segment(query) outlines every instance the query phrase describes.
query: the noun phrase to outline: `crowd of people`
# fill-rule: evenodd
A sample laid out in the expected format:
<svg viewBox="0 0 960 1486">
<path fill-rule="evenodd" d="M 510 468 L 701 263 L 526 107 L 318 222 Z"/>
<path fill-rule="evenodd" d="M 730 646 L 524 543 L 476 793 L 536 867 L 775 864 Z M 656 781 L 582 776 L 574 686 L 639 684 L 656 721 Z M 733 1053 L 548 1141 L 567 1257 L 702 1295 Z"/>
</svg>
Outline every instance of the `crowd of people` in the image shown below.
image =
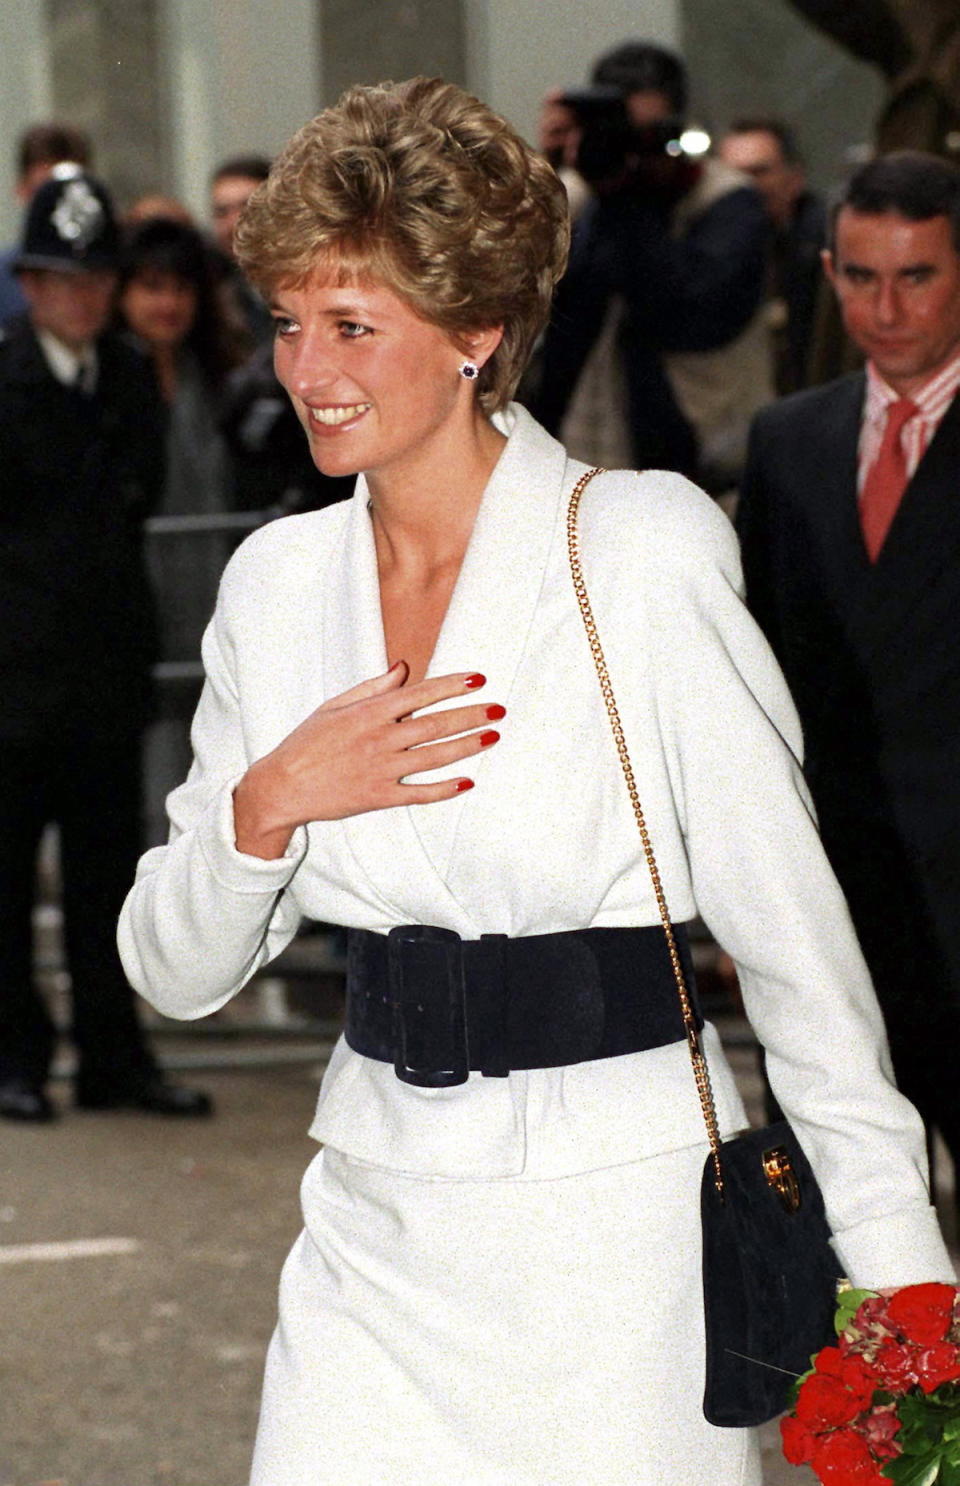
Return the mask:
<svg viewBox="0 0 960 1486">
<path fill-rule="evenodd" d="M 38 851 L 47 826 L 58 826 L 64 950 L 70 973 L 75 1102 L 82 1108 L 133 1107 L 170 1115 L 206 1114 L 211 1100 L 166 1078 L 149 1048 L 115 949 L 115 922 L 142 845 L 165 836 L 164 798 L 190 767 L 189 724 L 201 687 L 194 671 L 224 563 L 235 541 L 222 517 L 239 506 L 269 514 L 324 505 L 344 489 L 311 466 L 292 435 L 295 418 L 261 351 L 271 338 L 270 313 L 236 266 L 231 247 L 238 214 L 270 164 L 254 156 L 224 162 L 211 181 L 211 232 L 202 231 L 172 197 L 144 196 L 120 219 L 108 189 L 92 171 L 92 145 L 79 129 L 55 123 L 29 128 L 18 145 L 17 195 L 24 207 L 22 235 L 0 262 L 0 443 L 5 473 L 0 562 L 3 571 L 7 696 L 0 713 L 0 777 L 5 847 L 0 906 L 6 948 L 0 1009 L 0 1115 L 18 1121 L 48 1121 L 57 1112 L 46 1090 L 58 1032 L 34 980 L 32 918 Z M 156 666 L 173 662 L 171 679 L 158 683 Z"/>
<path fill-rule="evenodd" d="M 857 170 L 828 220 L 784 121 L 745 112 L 709 152 L 689 128 L 687 72 L 671 51 L 631 41 L 598 58 L 588 86 L 550 92 L 537 151 L 483 104 L 438 79 L 352 90 L 294 137 L 277 161 L 237 157 L 213 173 L 208 230 L 171 197 L 143 197 L 120 219 L 82 133 L 54 124 L 29 130 L 19 151 L 22 236 L 2 261 L 0 586 L 7 684 L 0 710 L 0 927 L 0 1117 L 42 1123 L 57 1113 L 47 1088 L 57 1031 L 33 978 L 30 916 L 43 830 L 58 826 L 77 1106 L 200 1117 L 210 1098 L 168 1079 L 145 1039 L 131 985 L 167 1014 L 191 1018 L 219 1008 L 309 920 L 350 928 L 346 1029 L 325 1075 L 313 1132 L 325 1145 L 303 1183 L 305 1229 L 286 1266 L 254 1466 L 256 1486 L 327 1480 L 675 1481 L 760 1479 L 756 1437 L 708 1425 L 698 1403 L 703 1334 L 697 1206 L 704 1133 L 659 920 L 701 917 L 733 959 L 778 1099 L 817 1168 L 838 1254 L 855 1285 L 885 1287 L 954 1277 L 929 1200 L 923 1129 L 960 1161 L 960 1113 L 950 1067 L 960 1036 L 957 587 L 960 534 L 960 170 L 927 153 L 882 156 Z M 633 826 L 561 537 L 573 488 L 584 493 L 583 557 L 661 865 L 662 892 Z M 838 382 L 811 386 L 810 349 L 823 274 L 865 368 Z M 745 1119 L 717 1037 L 704 1027 L 722 1134 Z M 143 750 L 170 817 L 143 857 Z M 157 689 L 157 662 L 196 660 L 203 630 L 204 681 Z M 261 512 L 264 527 L 231 559 L 228 513 Z M 662 1338 L 673 1327 L 689 1344 L 664 1376 Z"/>
<path fill-rule="evenodd" d="M 237 229 L 239 262 L 275 309 L 275 364 L 320 470 L 358 476 L 351 500 L 264 526 L 229 562 L 205 645 L 206 684 L 194 723 L 192 772 L 169 799 L 170 839 L 143 856 L 120 919 L 119 944 L 132 983 L 163 1013 L 189 1019 L 219 1009 L 308 922 L 328 920 L 349 928 L 345 1027 L 324 1073 L 311 1132 L 320 1144 L 301 1185 L 304 1227 L 284 1267 L 251 1477 L 253 1486 L 352 1481 L 688 1486 L 691 1480 L 760 1483 L 757 1431 L 713 1424 L 705 1412 L 700 1193 L 708 1141 L 687 1039 L 700 1011 L 681 1012 L 672 960 L 689 961 L 684 925 L 698 912 L 733 959 L 773 1090 L 819 1177 L 838 1261 L 855 1288 L 883 1289 L 955 1277 L 930 1201 L 923 1121 L 894 1083 L 882 1012 L 801 777 L 802 726 L 770 647 L 743 603 L 737 537 L 712 498 L 672 469 L 590 471 L 512 398 L 545 322 L 562 313 L 571 210 L 557 171 L 491 110 L 450 83 L 424 78 L 351 90 L 291 139 Z M 925 386 L 957 352 L 941 318 L 960 262 L 945 195 L 931 191 L 931 169 L 956 184 L 954 167 L 912 158 L 850 185 L 827 262 L 852 329 L 868 340 L 878 379 L 925 419 Z M 922 759 L 885 753 L 903 698 L 872 719 L 848 687 L 901 678 L 909 661 L 867 668 L 886 568 L 916 567 L 917 531 L 898 534 L 916 491 L 891 510 L 884 406 L 878 388 L 864 447 L 862 567 L 837 581 L 865 643 L 834 658 L 852 744 L 878 768 L 842 786 L 855 839 L 863 797 L 898 826 L 925 786 Z M 699 221 L 762 225 L 760 196 L 731 171 L 679 240 L 663 229 L 678 190 L 668 150 L 669 203 L 600 192 L 577 219 L 633 334 L 640 319 L 663 341 L 624 340 L 623 350 L 681 404 L 676 369 L 729 348 L 669 334 L 669 314 L 624 286 L 630 254 L 679 290 Z M 749 510 L 777 508 L 773 529 L 806 525 L 783 588 L 788 631 L 825 590 L 807 497 L 817 474 L 801 467 L 836 389 L 782 400 L 798 423 L 784 460 L 764 464 L 766 424 L 750 446 Z M 714 1028 L 702 1032 L 719 1133 L 740 1130 L 746 1118 Z M 936 631 L 951 597 L 944 591 L 923 620 L 923 643 L 941 641 L 931 680 L 940 705 L 954 650 Z M 761 257 L 754 297 L 736 295 L 726 335 L 763 331 Z M 675 138 L 660 116 L 627 127 Z M 714 174 L 682 166 L 687 195 Z M 816 653 L 802 632 L 785 666 Z M 610 723 L 633 763 L 621 774 Z M 909 744 L 924 688 L 909 698 Z M 540 377 L 551 375 L 548 329 Z"/>
<path fill-rule="evenodd" d="M 0 1012 L 0 1115 L 47 1120 L 55 1111 L 45 1091 L 55 1031 L 32 982 L 29 915 L 38 839 L 50 820 L 59 824 L 79 1103 L 112 1101 L 191 1111 L 209 1107 L 167 1083 L 148 1052 L 122 974 L 104 947 L 139 845 L 165 839 L 165 798 L 190 768 L 189 728 L 201 685 L 190 673 L 235 535 L 221 517 L 232 511 L 274 514 L 319 507 L 350 494 L 352 479 L 319 470 L 274 367 L 271 312 L 236 261 L 236 232 L 248 199 L 269 174 L 270 160 L 253 154 L 226 159 L 212 174 L 205 228 L 172 196 L 144 194 L 118 219 L 108 189 L 94 176 L 91 141 L 78 128 L 54 122 L 29 128 L 18 143 L 16 193 L 25 210 L 22 240 L 0 255 L 0 417 L 19 529 L 3 549 L 18 561 L 7 592 L 27 594 L 7 635 L 23 630 L 18 681 L 0 719 L 7 801 L 18 800 L 0 907 L 11 948 Z M 804 649 L 794 675 L 791 625 L 773 619 L 802 566 L 773 584 L 769 494 L 747 442 L 794 408 L 779 400 L 810 385 L 812 345 L 828 235 L 826 205 L 808 186 L 795 133 L 781 118 L 746 113 L 732 121 L 709 152 L 687 144 L 688 80 L 680 57 L 649 42 L 627 42 L 597 59 L 587 88 L 554 89 L 542 103 L 539 147 L 565 187 L 574 236 L 569 261 L 517 395 L 576 457 L 609 467 L 664 468 L 688 474 L 739 516 L 754 607 L 802 704 L 817 800 L 844 884 L 858 907 L 856 860 L 866 821 L 874 834 L 871 864 L 888 863 L 884 899 L 911 905 L 908 915 L 879 910 L 873 876 L 857 928 L 868 947 L 879 919 L 898 949 L 878 948 L 875 969 L 893 1023 L 901 1077 L 956 1156 L 960 1132 L 946 1078 L 925 1081 L 926 1052 L 906 1069 L 907 1047 L 949 1047 L 957 1029 L 955 956 L 932 923 L 950 894 L 924 894 L 925 858 L 908 863 L 879 756 L 896 745 L 870 733 L 873 798 L 854 823 L 845 753 L 817 746 L 820 730 L 840 735 Z M 913 218 L 933 165 L 904 164 L 905 192 L 871 219 L 890 226 Z M 95 782 L 101 777 L 130 782 L 105 844 Z M 79 824 L 60 776 L 77 774 L 76 742 L 124 755 L 86 759 Z M 870 358 L 874 404 L 884 367 L 861 320 L 847 320 L 854 345 Z M 39 435 L 41 391 L 87 419 L 53 417 Z M 949 834 L 935 843 L 936 876 L 953 871 Z M 929 754 L 944 723 L 938 711 L 927 729 L 910 722 Z M 184 667 L 157 687 L 147 674 L 159 659 Z M 850 298 L 829 251 L 826 264 L 845 312 Z M 913 436 L 911 475 L 937 424 Z M 857 671 L 867 718 L 882 705 Z M 871 575 L 869 604 L 877 603 L 887 557 Z M 906 986 L 943 983 L 952 989 L 931 999 Z M 944 166 L 944 218 L 951 223 L 950 167 Z M 135 387 L 141 414 L 131 422 L 122 409 Z M 834 828 L 828 790 L 847 802 Z M 818 620 L 829 635 L 847 619 L 832 613 Z M 926 813 L 913 785 L 903 810 Z M 23 530 L 34 511 L 44 537 Z M 114 356 L 131 372 L 108 376 Z M 61 759 L 44 756 L 62 737 Z"/>
</svg>

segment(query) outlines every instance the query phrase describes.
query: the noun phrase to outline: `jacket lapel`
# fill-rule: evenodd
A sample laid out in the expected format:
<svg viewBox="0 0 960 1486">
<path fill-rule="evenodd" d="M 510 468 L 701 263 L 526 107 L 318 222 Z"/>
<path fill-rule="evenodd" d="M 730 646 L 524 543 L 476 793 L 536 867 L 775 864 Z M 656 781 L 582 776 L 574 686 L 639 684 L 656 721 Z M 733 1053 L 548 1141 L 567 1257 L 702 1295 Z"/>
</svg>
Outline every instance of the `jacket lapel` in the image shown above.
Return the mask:
<svg viewBox="0 0 960 1486">
<path fill-rule="evenodd" d="M 324 696 L 330 698 L 386 670 L 387 664 L 380 606 L 376 555 L 365 480 L 359 477 L 345 524 L 342 542 L 332 555 L 324 577 L 322 645 Z"/>
<path fill-rule="evenodd" d="M 441 675 L 464 669 L 482 671 L 488 682 L 479 699 L 510 706 L 515 679 L 541 592 L 555 530 L 558 501 L 562 493 L 566 464 L 565 452 L 523 409 L 513 408 L 510 415 L 511 436 L 485 492 L 461 571 L 431 662 L 430 674 Z M 425 840 L 429 832 L 430 850 L 441 872 L 448 871 L 459 827 L 475 808 L 482 808 L 482 780 L 496 760 L 496 752 L 470 759 L 467 771 L 479 786 L 435 812 L 416 812 L 416 826 Z M 465 771 L 462 764 L 445 771 L 450 777 Z"/>
<path fill-rule="evenodd" d="M 857 466 L 859 437 L 865 382 L 862 373 L 842 381 L 818 406 L 816 428 L 809 431 L 810 482 L 804 498 L 814 517 L 810 524 L 811 534 L 820 546 L 818 567 L 827 575 L 837 613 L 850 617 L 856 614 L 862 602 L 861 594 L 872 573 L 861 533 L 857 496 Z"/>
<path fill-rule="evenodd" d="M 488 679 L 481 698 L 509 706 L 513 683 L 541 591 L 563 491 L 566 462 L 564 450 L 521 409 L 514 407 L 496 422 L 509 438 L 484 494 L 464 561 L 427 673 L 436 676 L 463 670 L 481 671 Z M 471 937 L 477 930 L 468 906 L 456 901 L 445 881 L 460 824 L 469 810 L 482 807 L 482 778 L 489 759 L 481 755 L 470 760 L 469 771 L 479 788 L 436 807 L 413 806 L 357 816 L 344 824 L 356 860 L 377 891 L 405 919 L 422 922 L 425 914 L 441 915 L 444 923 Z M 329 571 L 324 622 L 324 691 L 329 697 L 386 668 L 375 549 L 365 481 L 359 478 L 342 549 Z M 424 776 L 434 780 L 464 773 L 462 764 Z M 460 698 L 443 706 L 461 705 Z"/>
<path fill-rule="evenodd" d="M 361 682 L 381 674 L 387 669 L 374 534 L 368 506 L 369 497 L 365 479 L 358 477 L 341 543 L 332 554 L 324 578 L 322 648 L 323 696 L 328 699 L 339 695 Z M 445 923 L 449 918 L 452 904 L 442 905 L 447 894 L 420 842 L 408 808 L 373 811 L 344 820 L 340 825 L 358 871 L 389 912 L 411 920 L 416 917 L 403 906 L 412 886 L 421 896 L 426 885 L 428 896 L 440 900 Z"/>
</svg>

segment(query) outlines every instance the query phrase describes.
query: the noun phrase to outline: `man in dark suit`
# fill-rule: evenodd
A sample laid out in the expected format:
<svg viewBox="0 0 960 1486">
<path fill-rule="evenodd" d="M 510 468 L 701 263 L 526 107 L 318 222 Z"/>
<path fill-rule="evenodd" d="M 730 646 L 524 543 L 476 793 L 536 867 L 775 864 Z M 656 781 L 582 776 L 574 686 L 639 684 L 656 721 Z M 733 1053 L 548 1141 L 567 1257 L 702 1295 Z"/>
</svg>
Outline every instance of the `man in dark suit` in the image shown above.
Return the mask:
<svg viewBox="0 0 960 1486">
<path fill-rule="evenodd" d="M 211 1108 L 205 1095 L 168 1083 L 148 1051 L 115 947 L 115 922 L 136 867 L 140 830 L 140 734 L 150 710 L 150 667 L 154 653 L 154 627 L 142 556 L 140 526 L 159 490 L 163 472 L 161 404 L 150 370 L 139 355 L 103 331 L 112 306 L 118 243 L 111 203 L 102 186 L 75 166 L 58 167 L 32 199 L 16 267 L 30 309 L 0 340 L 0 874 L 0 1117 L 43 1122 L 55 1112 L 45 1092 L 56 1032 L 32 978 L 31 916 L 38 844 L 48 822 L 59 825 L 65 946 L 72 982 L 72 1035 L 77 1050 L 76 1103 L 87 1108 L 135 1107 L 166 1114 L 202 1114 Z"/>
<path fill-rule="evenodd" d="M 897 1080 L 932 1128 L 938 1128 L 960 1170 L 960 847 L 960 171 L 936 157 L 911 152 L 878 158 L 855 173 L 836 212 L 826 265 L 848 332 L 867 357 L 866 371 L 788 398 L 763 411 L 755 421 L 738 519 L 749 603 L 781 662 L 803 722 L 808 778 L 829 856 L 845 891 L 886 1019 Z"/>
</svg>

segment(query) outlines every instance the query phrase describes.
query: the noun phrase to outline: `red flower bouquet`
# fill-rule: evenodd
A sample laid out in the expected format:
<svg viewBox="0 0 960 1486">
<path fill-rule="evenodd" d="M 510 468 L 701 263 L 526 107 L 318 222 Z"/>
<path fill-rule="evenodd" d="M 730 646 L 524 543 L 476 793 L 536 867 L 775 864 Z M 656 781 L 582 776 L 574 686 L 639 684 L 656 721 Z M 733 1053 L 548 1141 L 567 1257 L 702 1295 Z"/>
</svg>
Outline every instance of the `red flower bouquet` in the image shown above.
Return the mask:
<svg viewBox="0 0 960 1486">
<path fill-rule="evenodd" d="M 790 1464 L 809 1464 L 824 1486 L 953 1486 L 960 1486 L 960 1292 L 946 1284 L 930 1283 L 905 1287 L 889 1297 L 851 1289 L 840 1295 L 836 1320 L 838 1343 L 822 1349 L 796 1387 L 794 1410 L 781 1421 L 783 1452 Z"/>
</svg>

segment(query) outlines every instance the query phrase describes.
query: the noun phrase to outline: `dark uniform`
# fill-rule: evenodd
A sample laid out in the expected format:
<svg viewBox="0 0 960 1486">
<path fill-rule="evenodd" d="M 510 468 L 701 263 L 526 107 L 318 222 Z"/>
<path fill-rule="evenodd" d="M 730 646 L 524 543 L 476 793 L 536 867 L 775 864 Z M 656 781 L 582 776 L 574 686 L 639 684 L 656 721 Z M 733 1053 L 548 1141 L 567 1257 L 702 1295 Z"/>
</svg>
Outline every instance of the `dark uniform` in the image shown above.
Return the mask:
<svg viewBox="0 0 960 1486">
<path fill-rule="evenodd" d="M 115 946 L 116 923 L 140 850 L 140 736 L 151 711 L 150 669 L 156 653 L 155 623 L 143 559 L 141 523 L 158 498 L 163 476 L 163 409 L 152 370 L 141 354 L 107 334 L 96 340 L 96 376 L 90 391 L 62 383 L 51 369 L 29 315 L 7 328 L 0 343 L 0 912 L 0 1115 L 41 1120 L 53 1113 L 43 1091 L 54 1049 L 55 1029 L 33 982 L 31 930 L 37 851 L 45 825 L 56 822 L 60 835 L 65 945 L 72 983 L 72 1032 L 78 1055 L 77 1102 L 94 1108 L 130 1104 L 167 1113 L 200 1113 L 210 1107 L 204 1096 L 165 1083 L 149 1053 Z M 50 225 L 59 183 L 42 186 L 32 228 L 41 250 L 21 255 L 21 264 L 38 272 L 62 270 Z M 94 218 L 103 190 L 93 182 L 76 199 Z M 72 220 L 69 211 L 58 219 L 66 231 Z"/>
</svg>

